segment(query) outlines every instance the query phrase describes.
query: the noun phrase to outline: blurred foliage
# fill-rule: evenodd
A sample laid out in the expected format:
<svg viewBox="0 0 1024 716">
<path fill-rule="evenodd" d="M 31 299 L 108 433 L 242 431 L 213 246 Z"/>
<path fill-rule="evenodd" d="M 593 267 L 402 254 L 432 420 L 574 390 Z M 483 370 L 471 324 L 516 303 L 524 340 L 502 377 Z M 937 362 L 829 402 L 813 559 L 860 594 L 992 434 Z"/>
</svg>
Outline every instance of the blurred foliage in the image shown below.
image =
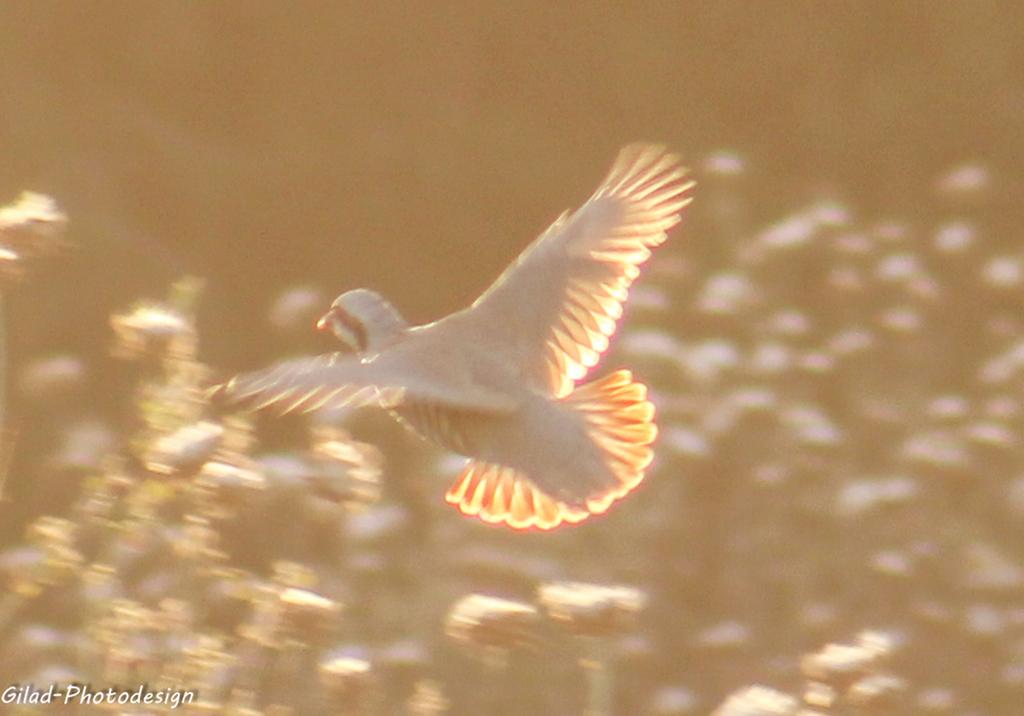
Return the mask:
<svg viewBox="0 0 1024 716">
<path fill-rule="evenodd" d="M 245 5 L 6 3 L 0 9 L 0 198 L 14 201 L 24 186 L 56 195 L 73 220 L 72 246 L 59 261 L 21 263 L 66 245 L 0 240 L 4 295 L 12 357 L 3 439 L 16 448 L 1 508 L 0 684 L 76 680 L 198 687 L 204 713 L 815 714 L 1017 714 L 1024 699 L 1024 455 L 1021 451 L 1024 259 L 1020 249 L 1023 83 L 1018 7 L 995 3 L 781 3 L 649 4 L 615 9 L 527 2 L 486 8 Z M 658 138 L 691 155 L 699 187 L 685 220 L 634 291 L 624 331 L 604 365 L 628 365 L 651 387 L 660 412 L 658 460 L 643 488 L 607 516 L 551 535 L 513 534 L 463 519 L 440 500 L 455 465 L 370 413 L 275 421 L 212 412 L 201 389 L 233 369 L 327 347 L 308 327 L 331 294 L 365 283 L 392 297 L 415 320 L 428 320 L 469 302 L 540 227 L 586 193 L 621 143 Z M 21 203 L 64 223 L 54 206 L 29 193 Z"/>
</svg>

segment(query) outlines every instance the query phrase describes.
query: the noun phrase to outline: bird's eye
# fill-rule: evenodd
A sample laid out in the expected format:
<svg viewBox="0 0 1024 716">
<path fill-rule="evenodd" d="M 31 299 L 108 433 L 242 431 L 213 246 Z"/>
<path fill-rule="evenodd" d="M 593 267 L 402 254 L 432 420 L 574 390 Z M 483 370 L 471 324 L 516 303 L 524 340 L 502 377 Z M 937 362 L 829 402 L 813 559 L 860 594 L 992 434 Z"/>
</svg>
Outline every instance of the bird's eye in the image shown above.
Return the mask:
<svg viewBox="0 0 1024 716">
<path fill-rule="evenodd" d="M 360 351 L 364 351 L 367 346 L 367 337 L 364 324 L 346 311 L 338 309 L 336 315 L 341 324 L 350 332 L 354 339 L 356 348 Z"/>
</svg>

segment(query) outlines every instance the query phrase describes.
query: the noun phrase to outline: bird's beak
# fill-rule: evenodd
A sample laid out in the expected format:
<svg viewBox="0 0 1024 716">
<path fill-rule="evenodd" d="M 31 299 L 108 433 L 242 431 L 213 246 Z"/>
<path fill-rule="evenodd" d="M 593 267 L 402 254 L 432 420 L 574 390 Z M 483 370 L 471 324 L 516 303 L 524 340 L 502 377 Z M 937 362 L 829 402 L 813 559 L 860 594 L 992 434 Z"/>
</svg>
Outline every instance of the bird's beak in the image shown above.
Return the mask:
<svg viewBox="0 0 1024 716">
<path fill-rule="evenodd" d="M 331 331 L 332 327 L 331 325 L 335 310 L 332 308 L 319 319 L 316 324 L 316 330 L 323 332 L 327 332 Z"/>
</svg>

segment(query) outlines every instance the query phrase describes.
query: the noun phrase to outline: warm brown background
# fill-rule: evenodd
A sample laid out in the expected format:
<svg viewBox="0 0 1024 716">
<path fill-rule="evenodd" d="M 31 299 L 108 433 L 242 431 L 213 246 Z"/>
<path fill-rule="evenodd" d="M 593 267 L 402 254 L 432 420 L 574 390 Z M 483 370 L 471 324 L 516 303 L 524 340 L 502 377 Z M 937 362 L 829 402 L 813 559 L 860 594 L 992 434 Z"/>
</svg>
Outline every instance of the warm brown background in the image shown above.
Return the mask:
<svg viewBox="0 0 1024 716">
<path fill-rule="evenodd" d="M 359 285 L 378 289 L 414 321 L 430 320 L 469 303 L 547 222 L 588 195 L 620 146 L 636 139 L 661 140 L 692 159 L 704 188 L 669 252 L 692 260 L 689 285 L 667 288 L 676 299 L 694 296 L 704 275 L 732 267 L 732 247 L 713 230 L 713 186 L 699 165 L 712 150 L 734 150 L 750 168 L 736 192 L 747 238 L 817 196 L 843 201 L 860 232 L 890 218 L 909 226 L 902 249 L 918 257 L 942 288 L 933 304 L 884 287 L 851 309 L 865 322 L 909 303 L 928 318 L 922 335 L 882 335 L 871 358 L 848 369 L 842 383 L 801 375 L 771 384 L 782 405 L 815 403 L 845 430 L 839 448 L 806 458 L 766 423 L 742 424 L 701 460 L 663 446 L 661 470 L 627 508 L 565 537 L 492 540 L 507 554 L 531 553 L 544 566 L 601 580 L 632 580 L 654 595 L 633 679 L 626 678 L 620 697 L 637 711 L 666 687 L 685 686 L 705 713 L 728 692 L 755 679 L 799 689 L 798 655 L 867 627 L 892 627 L 913 638 L 898 671 L 911 679 L 911 703 L 929 703 L 929 688 L 948 688 L 961 713 L 1019 713 L 1022 576 L 994 588 L 972 586 L 974 545 L 1019 562 L 1024 481 L 1013 503 L 1008 486 L 1024 469 L 1019 444 L 1003 452 L 987 444 L 952 469 L 904 460 L 903 441 L 933 429 L 930 400 L 953 391 L 968 395 L 970 426 L 994 395 L 1016 401 L 1021 384 L 978 387 L 978 365 L 1022 337 L 1019 288 L 982 295 L 981 268 L 989 256 L 1019 253 L 1024 159 L 1024 5 L 992 2 L 871 2 L 457 3 L 75 2 L 0 1 L 0 203 L 28 188 L 53 195 L 70 216 L 74 249 L 4 297 L 12 367 L 60 350 L 83 357 L 89 372 L 87 397 L 57 412 L 15 392 L 7 417 L 21 435 L 0 537 L 11 543 L 29 517 L 66 508 L 75 486 L 47 491 L 43 464 L 62 427 L 85 413 L 102 412 L 126 433 L 133 408 L 130 371 L 110 357 L 109 314 L 141 298 L 162 298 L 173 280 L 188 272 L 207 280 L 199 315 L 203 359 L 221 373 L 262 365 L 289 347 L 268 331 L 267 309 L 280 290 L 300 283 L 320 286 L 328 296 Z M 798 306 L 831 330 L 850 326 L 821 278 L 837 259 L 816 245 L 800 261 L 753 273 L 761 314 L 709 319 L 681 300 L 658 327 L 689 339 L 722 338 L 744 349 L 764 337 L 773 311 Z M 432 579 L 454 563 L 443 549 L 426 558 L 416 538 L 397 544 L 391 557 L 414 575 L 368 622 L 373 638 L 404 637 L 408 603 L 443 613 L 453 593 L 487 583 L 477 574 Z M 934 252 L 933 231 L 963 207 L 936 196 L 937 177 L 962 162 L 975 162 L 992 176 L 983 200 L 964 211 L 983 231 L 982 248 L 961 265 Z M 905 471 L 919 488 L 917 500 L 859 522 L 828 511 L 836 495 L 855 480 Z M 540 656 L 509 682 L 549 710 L 579 703 L 579 676 L 566 650 L 556 670 Z M 432 654 L 456 701 L 474 698 L 465 663 L 437 648 Z M 713 404 L 738 385 L 678 381 L 679 396 Z M 772 492 L 750 476 L 781 455 L 795 476 Z M 466 534 L 466 549 L 489 540 L 444 511 L 432 534 Z M 443 642 L 433 611 L 417 636 Z M 994 338 L 985 322 L 999 311 L 1006 320 Z M 793 338 L 800 351 L 829 335 Z M 891 248 L 884 238 L 868 266 Z M 1014 438 L 1023 421 L 1005 420 Z"/>
<path fill-rule="evenodd" d="M 331 292 L 362 285 L 378 288 L 417 321 L 435 317 L 470 301 L 527 240 L 563 209 L 584 197 L 619 146 L 634 139 L 660 139 L 692 157 L 721 146 L 741 151 L 758 173 L 758 214 L 771 218 L 784 213 L 787 191 L 795 185 L 836 187 L 856 208 L 875 214 L 912 214 L 935 173 L 959 160 L 992 160 L 1000 172 L 1015 173 L 1022 164 L 1024 92 L 1020 14 L 999 3 L 777 2 L 566 4 L 535 2 L 449 4 L 429 3 L 331 3 L 7 2 L 0 5 L 0 197 L 27 187 L 55 194 L 73 217 L 77 256 L 14 298 L 16 349 L 24 355 L 57 348 L 97 348 L 107 339 L 100 324 L 109 310 L 143 294 L 160 295 L 168 281 L 187 269 L 207 278 L 215 310 L 203 315 L 206 348 L 217 361 L 239 366 L 260 349 L 264 308 L 275 291 L 294 282 L 315 282 Z"/>
</svg>

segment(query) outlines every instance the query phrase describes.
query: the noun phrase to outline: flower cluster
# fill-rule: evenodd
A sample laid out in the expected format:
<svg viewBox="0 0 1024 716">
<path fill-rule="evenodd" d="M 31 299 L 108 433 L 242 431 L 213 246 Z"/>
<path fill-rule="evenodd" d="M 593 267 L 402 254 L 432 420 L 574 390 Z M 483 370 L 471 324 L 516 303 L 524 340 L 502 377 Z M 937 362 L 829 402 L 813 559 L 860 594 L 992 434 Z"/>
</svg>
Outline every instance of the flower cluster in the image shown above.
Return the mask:
<svg viewBox="0 0 1024 716">
<path fill-rule="evenodd" d="M 0 683 L 70 681 L 198 690 L 194 713 L 280 714 L 359 713 L 685 714 L 1017 713 L 1022 686 L 1024 459 L 1019 437 L 1024 426 L 1024 262 L 990 198 L 996 182 L 981 165 L 958 167 L 936 180 L 931 205 L 910 222 L 859 217 L 852 207 L 820 197 L 759 218 L 753 176 L 739 156 L 709 156 L 700 169 L 700 191 L 684 226 L 651 262 L 649 275 L 634 289 L 624 329 L 605 364 L 629 366 L 651 389 L 660 428 L 656 461 L 636 494 L 608 514 L 550 534 L 514 533 L 462 518 L 439 498 L 461 462 L 411 439 L 384 417 L 365 412 L 265 421 L 210 405 L 194 315 L 200 285 L 184 280 L 165 301 L 141 304 L 113 317 L 114 353 L 133 367 L 135 422 L 127 429 L 80 410 L 55 421 L 53 449 L 33 467 L 50 516 L 31 514 L 24 542 L 0 549 Z M 56 414 L 74 399 L 90 367 L 73 356 L 54 356 L 25 365 L 16 384 Z M 269 320 L 283 336 L 309 324 L 322 293 L 302 286 L 274 303 Z M 0 246 L 22 257 L 35 251 L 19 231 L 3 229 Z M 63 224 L 51 204 L 27 202 L 45 225 Z"/>
<path fill-rule="evenodd" d="M 22 277 L 29 263 L 36 259 L 52 255 L 65 246 L 63 238 L 68 219 L 58 208 L 56 203 L 51 197 L 33 192 L 23 192 L 15 202 L 0 208 L 0 281 L 6 282 Z"/>
</svg>

